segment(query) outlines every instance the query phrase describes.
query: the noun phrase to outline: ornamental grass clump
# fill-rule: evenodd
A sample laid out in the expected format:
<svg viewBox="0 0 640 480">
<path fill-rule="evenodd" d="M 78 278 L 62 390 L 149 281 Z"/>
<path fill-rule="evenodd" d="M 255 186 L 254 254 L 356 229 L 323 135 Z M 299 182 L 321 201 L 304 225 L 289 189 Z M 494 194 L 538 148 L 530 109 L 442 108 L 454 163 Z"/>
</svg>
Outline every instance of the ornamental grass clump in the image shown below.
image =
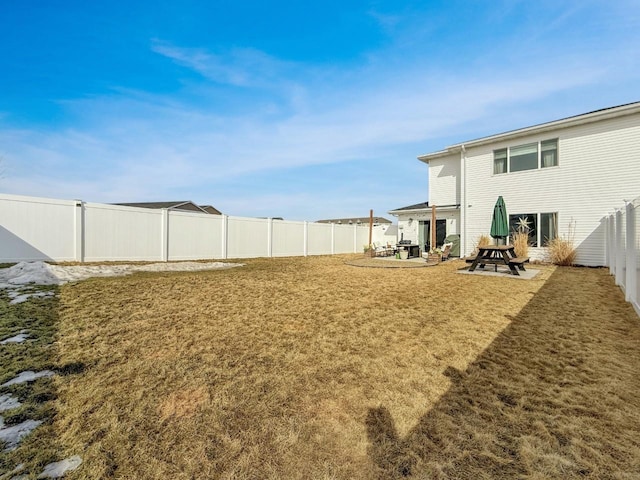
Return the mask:
<svg viewBox="0 0 640 480">
<path fill-rule="evenodd" d="M 513 242 L 515 252 L 517 257 L 528 257 L 529 237 L 528 233 L 518 231 L 520 232 L 513 233 L 512 240 L 512 244 Z"/>
<path fill-rule="evenodd" d="M 526 217 L 520 217 L 516 225 L 516 228 L 512 235 L 512 241 L 517 257 L 528 257 L 528 249 L 530 245 L 530 237 L 531 227 L 529 226 L 530 222 Z"/>
<path fill-rule="evenodd" d="M 483 234 L 478 237 L 477 242 L 476 242 L 478 247 L 481 247 L 486 246 L 491 244 L 491 239 L 488 235 L 484 234 Z"/>
<path fill-rule="evenodd" d="M 547 243 L 547 249 L 548 247 L 547 253 L 549 261 L 554 264 L 561 266 L 569 266 L 574 265 L 577 253 L 575 248 L 573 239 L 574 235 L 574 226 L 570 224 L 567 236 L 557 237 Z"/>
<path fill-rule="evenodd" d="M 548 243 L 548 255 L 551 263 L 561 266 L 570 266 L 575 263 L 576 251 L 572 241 L 564 238 L 555 238 Z"/>
</svg>

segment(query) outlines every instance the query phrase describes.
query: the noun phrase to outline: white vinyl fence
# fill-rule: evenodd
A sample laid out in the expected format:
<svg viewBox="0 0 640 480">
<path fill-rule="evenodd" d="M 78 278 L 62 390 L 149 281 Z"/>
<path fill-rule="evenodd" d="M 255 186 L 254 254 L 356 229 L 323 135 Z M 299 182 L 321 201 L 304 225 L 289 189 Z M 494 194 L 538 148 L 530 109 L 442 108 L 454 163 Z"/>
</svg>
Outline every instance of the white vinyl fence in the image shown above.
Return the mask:
<svg viewBox="0 0 640 480">
<path fill-rule="evenodd" d="M 34 261 L 38 260 L 92 262 L 97 261 L 161 261 L 321 255 L 362 252 L 369 239 L 368 225 L 344 225 L 212 215 L 164 209 L 157 210 L 104 204 L 0 194 L 0 262 Z M 374 230 L 374 242 L 383 232 Z"/>
<path fill-rule="evenodd" d="M 607 242 L 606 257 L 607 265 L 616 282 L 625 293 L 625 299 L 633 305 L 639 316 L 640 313 L 640 197 L 614 213 L 605 217 L 606 237 Z"/>
</svg>

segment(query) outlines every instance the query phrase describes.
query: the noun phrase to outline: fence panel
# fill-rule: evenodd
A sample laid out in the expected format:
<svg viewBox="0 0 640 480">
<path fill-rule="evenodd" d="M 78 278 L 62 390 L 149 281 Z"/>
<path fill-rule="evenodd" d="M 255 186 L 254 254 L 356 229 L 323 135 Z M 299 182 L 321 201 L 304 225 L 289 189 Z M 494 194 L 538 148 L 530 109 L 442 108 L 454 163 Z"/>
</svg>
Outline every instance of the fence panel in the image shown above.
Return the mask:
<svg viewBox="0 0 640 480">
<path fill-rule="evenodd" d="M 294 256 L 303 256 L 305 253 L 305 222 L 294 222 L 290 221 L 272 220 L 272 249 L 271 254 L 273 257 Z"/>
<path fill-rule="evenodd" d="M 615 276 L 616 284 L 620 286 L 625 291 L 626 269 L 626 216 L 624 211 L 618 210 L 616 213 L 616 272 Z"/>
<path fill-rule="evenodd" d="M 223 215 L 206 215 L 199 213 L 179 212 L 174 210 L 168 212 L 168 260 L 193 260 L 223 258 L 222 242 Z"/>
<path fill-rule="evenodd" d="M 0 195 L 0 262 L 36 261 L 41 260 L 72 261 L 76 259 L 76 247 L 79 247 L 76 235 L 78 217 L 81 212 L 81 207 L 76 207 L 78 202 L 9 195 Z"/>
<path fill-rule="evenodd" d="M 335 225 L 334 234 L 334 254 L 354 253 L 354 236 L 358 227 L 350 225 Z"/>
<path fill-rule="evenodd" d="M 357 238 L 356 240 L 357 252 L 364 252 L 364 247 L 369 244 L 369 227 L 362 227 L 357 229 Z"/>
<path fill-rule="evenodd" d="M 227 253 L 227 258 L 244 258 L 265 257 L 269 256 L 268 239 L 268 228 L 269 221 L 264 219 L 233 217 L 228 217 L 228 225 L 227 236 L 228 240 Z"/>
<path fill-rule="evenodd" d="M 212 215 L 162 209 L 151 209 L 125 206 L 0 194 L 0 261 L 8 262 L 44 260 L 57 261 L 154 261 L 293 256 L 356 253 L 362 251 L 362 246 L 368 243 L 368 226 L 327 224 Z M 374 238 L 380 233 L 374 228 Z"/>
<path fill-rule="evenodd" d="M 163 249 L 163 211 L 131 207 L 92 203 L 86 203 L 84 210 L 84 243 L 85 247 L 84 260 L 89 261 L 160 261 L 164 260 Z"/>
<path fill-rule="evenodd" d="M 624 209 L 620 209 L 606 217 L 607 233 L 607 260 L 611 275 L 615 276 L 616 283 L 624 291 L 626 300 L 632 304 L 639 316 L 640 313 L 640 197 L 626 205 Z"/>
<path fill-rule="evenodd" d="M 635 253 L 635 279 L 636 277 L 635 286 L 635 291 L 632 300 L 632 304 L 640 316 L 640 199 L 635 201 L 633 207 L 633 212 L 635 223 L 635 241 L 633 246 Z"/>
<path fill-rule="evenodd" d="M 327 255 L 332 254 L 332 233 L 333 225 L 329 224 L 315 223 L 308 223 L 308 248 L 307 253 L 310 255 Z"/>
</svg>

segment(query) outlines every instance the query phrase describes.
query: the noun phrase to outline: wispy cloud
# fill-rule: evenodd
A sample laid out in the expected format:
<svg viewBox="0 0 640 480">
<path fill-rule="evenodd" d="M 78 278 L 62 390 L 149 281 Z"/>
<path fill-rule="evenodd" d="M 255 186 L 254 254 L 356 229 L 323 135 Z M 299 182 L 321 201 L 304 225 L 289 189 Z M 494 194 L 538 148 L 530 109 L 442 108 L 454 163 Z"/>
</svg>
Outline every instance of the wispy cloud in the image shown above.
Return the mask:
<svg viewBox="0 0 640 480">
<path fill-rule="evenodd" d="M 151 47 L 153 51 L 170 59 L 178 64 L 193 70 L 210 80 L 219 83 L 242 87 L 261 87 L 273 85 L 276 80 L 281 81 L 288 71 L 292 70 L 293 64 L 275 58 L 257 49 L 235 47 L 219 52 L 211 52 L 203 49 L 178 47 L 158 40 L 153 40 Z"/>
<path fill-rule="evenodd" d="M 230 214 L 269 214 L 266 209 L 293 211 L 289 203 L 311 212 L 313 208 L 332 208 L 314 217 L 339 216 L 336 210 L 349 208 L 348 202 L 382 202 L 389 182 L 395 208 L 400 194 L 415 195 L 408 203 L 426 200 L 426 171 L 414 156 L 447 146 L 444 140 L 459 141 L 607 106 L 596 95 L 581 95 L 578 108 L 566 103 L 562 112 L 557 101 L 573 91 L 598 92 L 597 86 L 616 81 L 622 67 L 627 78 L 638 74 L 632 42 L 595 59 L 591 48 L 576 42 L 569 48 L 544 42 L 546 35 L 522 35 L 522 43 L 491 45 L 490 49 L 451 50 L 454 57 L 460 50 L 474 61 L 435 61 L 414 43 L 403 43 L 423 21 L 372 12 L 368 14 L 396 36 L 391 45 L 364 55 L 352 64 L 330 65 L 293 62 L 253 48 L 187 48 L 155 39 L 150 46 L 153 53 L 200 75 L 203 79 L 185 82 L 179 91 L 170 94 L 119 88 L 104 94 L 66 100 L 59 105 L 77 120 L 74 128 L 48 127 L 0 130 L 0 154 L 6 158 L 6 174 L 1 189 L 8 192 L 103 201 L 149 200 L 182 198 L 222 205 Z M 309 180 L 313 166 L 357 165 L 382 173 L 367 186 L 340 186 L 340 167 L 332 169 L 331 191 L 326 184 L 316 187 Z M 579 12 L 572 8 L 561 9 L 556 23 L 547 26 L 548 36 L 572 23 Z M 271 187 L 275 191 L 254 193 L 241 185 L 250 181 Z M 406 172 L 425 172 L 421 181 Z"/>
<path fill-rule="evenodd" d="M 429 72 L 412 71 L 406 76 L 384 84 L 364 85 L 358 82 L 318 92 L 323 101 L 309 100 L 303 109 L 290 109 L 287 115 L 277 118 L 263 112 L 241 115 L 212 113 L 189 104 L 166 103 L 163 98 L 124 96 L 118 98 L 79 100 L 75 110 L 84 110 L 99 118 L 98 126 L 91 117 L 86 122 L 94 128 L 59 132 L 7 131 L 0 134 L 0 141 L 9 148 L 11 161 L 23 163 L 24 167 L 17 165 L 22 174 L 35 168 L 47 173 L 50 189 L 59 180 L 61 189 L 66 188 L 68 180 L 60 175 L 82 178 L 85 174 L 81 159 L 87 159 L 87 167 L 102 177 L 100 196 L 116 201 L 129 189 L 132 196 L 152 196 L 155 192 L 201 184 L 215 184 L 221 180 L 262 172 L 357 160 L 387 157 L 402 144 L 428 141 L 441 136 L 463 124 L 492 112 L 499 114 L 514 102 L 530 101 L 593 81 L 598 73 L 586 68 L 577 75 L 550 77 L 542 73 L 529 72 L 523 77 L 505 74 L 499 81 L 491 76 L 470 78 L 444 77 L 428 81 Z M 414 151 L 405 161 L 422 152 Z"/>
</svg>

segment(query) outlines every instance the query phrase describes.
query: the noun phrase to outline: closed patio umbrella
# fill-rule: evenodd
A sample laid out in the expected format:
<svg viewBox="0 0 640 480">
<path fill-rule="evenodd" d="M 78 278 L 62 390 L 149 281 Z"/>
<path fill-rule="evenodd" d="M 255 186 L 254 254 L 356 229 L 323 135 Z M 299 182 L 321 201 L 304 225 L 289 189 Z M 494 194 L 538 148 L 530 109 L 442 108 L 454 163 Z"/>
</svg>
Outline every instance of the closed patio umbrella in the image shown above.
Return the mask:
<svg viewBox="0 0 640 480">
<path fill-rule="evenodd" d="M 495 205 L 494 208 L 490 234 L 494 239 L 505 239 L 505 244 L 509 233 L 509 228 L 506 207 L 502 196 L 499 196 Z"/>
</svg>

